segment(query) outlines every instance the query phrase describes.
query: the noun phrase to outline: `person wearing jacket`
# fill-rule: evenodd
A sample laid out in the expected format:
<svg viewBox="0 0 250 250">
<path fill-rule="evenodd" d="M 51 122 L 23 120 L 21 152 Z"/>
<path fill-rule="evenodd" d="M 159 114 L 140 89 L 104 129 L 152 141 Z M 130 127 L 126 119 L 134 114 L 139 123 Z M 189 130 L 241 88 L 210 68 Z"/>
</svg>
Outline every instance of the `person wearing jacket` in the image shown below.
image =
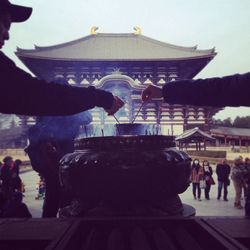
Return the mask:
<svg viewBox="0 0 250 250">
<path fill-rule="evenodd" d="M 223 195 L 223 199 L 224 201 L 228 201 L 227 194 L 228 196 L 228 191 L 227 189 L 230 183 L 229 177 L 231 169 L 229 165 L 227 163 L 226 159 L 223 159 L 221 163 L 216 165 L 216 172 L 218 180 L 218 191 L 217 200 L 220 200 L 221 197 L 222 187 L 224 191 Z"/>
<path fill-rule="evenodd" d="M 235 200 L 234 207 L 240 209 L 242 209 L 241 200 L 242 191 L 245 183 L 245 177 L 247 173 L 246 169 L 243 163 L 242 157 L 237 157 L 234 161 L 234 165 L 231 172 L 231 178 L 233 182 L 235 190 Z"/>
<path fill-rule="evenodd" d="M 0 113 L 37 116 L 72 115 L 96 107 L 101 107 L 105 109 L 109 115 L 112 115 L 124 105 L 123 101 L 119 97 L 111 95 L 113 93 L 98 89 L 92 86 L 86 88 L 67 85 L 63 85 L 55 83 L 50 83 L 32 76 L 16 66 L 14 62 L 10 59 L 2 52 L 0 51 Z M 4 45 L 5 41 L 9 39 L 9 30 L 12 23 L 26 21 L 30 16 L 32 12 L 32 8 L 12 4 L 7 0 L 0 0 L 0 50 Z"/>
<path fill-rule="evenodd" d="M 204 190 L 205 194 L 205 198 L 206 200 L 210 200 L 210 195 L 209 195 L 211 187 L 214 183 L 212 176 L 213 172 L 213 171 L 208 161 L 203 161 L 203 168 L 204 178 L 206 185 Z"/>
<path fill-rule="evenodd" d="M 197 194 L 198 196 L 198 201 L 201 201 L 201 194 L 200 181 L 203 180 L 204 174 L 204 172 L 202 166 L 200 164 L 198 159 L 194 159 L 191 170 L 191 176 L 192 188 L 193 194 L 195 201 L 197 198 Z"/>
<path fill-rule="evenodd" d="M 14 162 L 12 157 L 10 156 L 6 156 L 3 160 L 4 163 L 2 167 L 1 168 L 1 174 L 0 178 L 2 182 L 2 188 L 3 194 L 5 199 L 8 200 L 11 198 L 12 192 L 13 191 L 12 188 L 11 183 L 12 185 L 12 178 L 11 174 L 13 167 Z"/>
<path fill-rule="evenodd" d="M 246 172 L 247 174 L 245 179 L 246 179 L 247 188 L 246 193 L 247 195 L 245 205 L 245 214 L 246 216 L 250 216 L 250 160 L 247 156 L 245 159 L 245 166 Z"/>
<path fill-rule="evenodd" d="M 141 97 L 142 101 L 149 101 L 152 99 L 164 98 L 164 102 L 171 104 L 179 104 L 201 106 L 211 106 L 215 107 L 236 106 L 250 106 L 249 90 L 250 86 L 250 72 L 243 74 L 238 74 L 226 76 L 219 78 L 219 77 L 203 79 L 186 79 L 168 82 L 162 88 L 158 86 L 152 85 L 147 86 L 142 92 L 142 96 Z"/>
</svg>

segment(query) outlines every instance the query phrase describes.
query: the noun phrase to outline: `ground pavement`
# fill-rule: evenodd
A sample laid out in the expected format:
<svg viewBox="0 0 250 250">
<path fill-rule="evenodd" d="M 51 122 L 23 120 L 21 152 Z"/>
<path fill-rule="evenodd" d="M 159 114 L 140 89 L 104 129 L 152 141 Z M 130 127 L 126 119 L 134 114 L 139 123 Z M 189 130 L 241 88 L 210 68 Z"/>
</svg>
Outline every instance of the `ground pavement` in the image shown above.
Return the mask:
<svg viewBox="0 0 250 250">
<path fill-rule="evenodd" d="M 212 186 L 210 193 L 211 199 L 209 200 L 205 200 L 204 195 L 204 190 L 202 190 L 202 201 L 194 200 L 193 198 L 191 185 L 183 194 L 180 195 L 182 202 L 188 204 L 192 206 L 196 209 L 196 215 L 201 216 L 244 216 L 244 209 L 240 210 L 233 207 L 234 201 L 234 189 L 232 183 L 229 187 L 228 202 L 221 200 L 219 201 L 216 199 L 217 195 L 217 182 L 216 185 Z M 21 177 L 25 185 L 26 192 L 25 193 L 24 201 L 28 207 L 34 218 L 41 217 L 41 212 L 42 208 L 43 200 L 34 200 L 37 194 L 36 185 L 39 181 L 39 177 L 35 171 L 29 171 L 22 174 L 21 173 Z"/>
</svg>

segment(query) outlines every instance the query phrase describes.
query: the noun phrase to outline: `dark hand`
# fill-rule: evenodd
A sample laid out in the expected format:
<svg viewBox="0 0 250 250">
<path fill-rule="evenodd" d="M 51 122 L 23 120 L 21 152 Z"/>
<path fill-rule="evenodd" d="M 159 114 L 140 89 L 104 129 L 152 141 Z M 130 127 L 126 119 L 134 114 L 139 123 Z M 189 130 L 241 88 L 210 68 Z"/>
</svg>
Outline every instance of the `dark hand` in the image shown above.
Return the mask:
<svg viewBox="0 0 250 250">
<path fill-rule="evenodd" d="M 114 97 L 114 98 L 112 106 L 110 109 L 106 109 L 105 111 L 109 114 L 107 115 L 114 115 L 122 106 L 123 108 L 124 103 L 119 97 L 115 96 Z"/>
<path fill-rule="evenodd" d="M 146 101 L 150 101 L 151 99 L 158 98 L 156 99 L 161 98 L 163 97 L 162 91 L 162 88 L 154 85 L 150 85 L 144 90 L 143 91 L 141 97 L 141 98 L 143 102 Z"/>
</svg>

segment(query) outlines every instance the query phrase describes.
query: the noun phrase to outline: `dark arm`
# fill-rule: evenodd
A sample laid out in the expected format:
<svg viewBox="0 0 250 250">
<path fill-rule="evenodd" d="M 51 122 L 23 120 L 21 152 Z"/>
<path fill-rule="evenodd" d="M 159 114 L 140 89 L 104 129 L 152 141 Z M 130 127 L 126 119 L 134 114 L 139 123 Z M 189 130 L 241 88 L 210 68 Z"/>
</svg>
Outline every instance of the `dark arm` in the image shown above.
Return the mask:
<svg viewBox="0 0 250 250">
<path fill-rule="evenodd" d="M 170 82 L 164 85 L 163 90 L 163 96 L 165 101 L 170 104 L 180 104 L 204 106 L 224 107 L 225 106 L 250 106 L 250 100 L 249 96 L 250 86 L 250 72 L 245 74 L 240 75 L 240 74 L 233 75 L 220 78 L 213 78 L 193 80 L 182 80 Z"/>
<path fill-rule="evenodd" d="M 24 115 L 68 115 L 81 112 L 95 107 L 96 106 L 107 109 L 111 108 L 114 99 L 112 94 L 102 90 L 98 90 L 93 87 L 84 88 L 82 87 L 73 87 L 69 85 L 63 85 L 54 83 L 50 83 L 33 77 L 19 68 L 8 58 L 4 54 L 0 52 L 0 112 L 5 113 L 12 113 Z"/>
</svg>

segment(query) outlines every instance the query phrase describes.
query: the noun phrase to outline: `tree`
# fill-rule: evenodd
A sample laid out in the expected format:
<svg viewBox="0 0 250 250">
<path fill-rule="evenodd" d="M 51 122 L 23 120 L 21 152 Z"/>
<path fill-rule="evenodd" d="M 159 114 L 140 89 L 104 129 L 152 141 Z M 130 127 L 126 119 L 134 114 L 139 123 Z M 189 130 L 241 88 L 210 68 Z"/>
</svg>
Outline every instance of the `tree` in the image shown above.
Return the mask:
<svg viewBox="0 0 250 250">
<path fill-rule="evenodd" d="M 250 116 L 242 117 L 237 116 L 234 121 L 233 124 L 234 127 L 245 128 L 250 128 Z"/>
</svg>

